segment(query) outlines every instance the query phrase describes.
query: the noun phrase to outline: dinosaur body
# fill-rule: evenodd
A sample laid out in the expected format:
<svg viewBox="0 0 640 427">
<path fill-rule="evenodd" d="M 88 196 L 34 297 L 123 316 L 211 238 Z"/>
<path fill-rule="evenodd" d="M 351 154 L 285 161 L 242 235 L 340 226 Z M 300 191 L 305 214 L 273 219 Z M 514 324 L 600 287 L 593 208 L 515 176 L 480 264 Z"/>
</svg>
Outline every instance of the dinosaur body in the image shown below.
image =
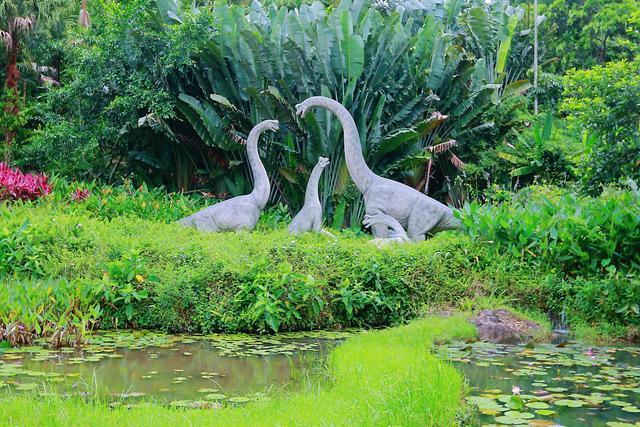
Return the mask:
<svg viewBox="0 0 640 427">
<path fill-rule="evenodd" d="M 309 109 L 316 107 L 324 108 L 332 112 L 341 122 L 344 134 L 344 147 L 346 163 L 352 179 L 364 198 L 366 215 L 373 216 L 380 214 L 388 215 L 398 221 L 407 232 L 409 239 L 416 241 L 424 240 L 427 233 L 434 233 L 442 230 L 459 228 L 459 223 L 453 216 L 452 210 L 445 205 L 406 185 L 374 174 L 365 163 L 362 151 L 359 134 L 355 123 L 350 113 L 339 103 L 329 98 L 319 96 L 309 98 L 296 106 L 298 115 L 303 117 Z M 377 223 L 371 227 L 375 238 L 389 238 L 389 226 L 383 223 Z"/>
<path fill-rule="evenodd" d="M 257 124 L 250 132 L 247 139 L 247 154 L 254 180 L 254 189 L 250 194 L 232 198 L 208 207 L 178 221 L 181 225 L 194 227 L 200 231 L 215 232 L 247 230 L 254 229 L 260 215 L 268 200 L 270 192 L 270 183 L 265 169 L 259 157 L 258 150 L 258 141 L 261 134 L 266 131 L 275 131 L 279 129 L 278 120 L 266 120 Z"/>
<path fill-rule="evenodd" d="M 319 233 L 331 234 L 322 229 L 322 206 L 319 199 L 318 192 L 318 186 L 320 177 L 324 169 L 329 163 L 328 158 L 320 157 L 312 172 L 307 184 L 304 205 L 300 212 L 294 218 L 288 227 L 288 231 L 293 234 L 297 234 L 312 231 Z"/>
</svg>

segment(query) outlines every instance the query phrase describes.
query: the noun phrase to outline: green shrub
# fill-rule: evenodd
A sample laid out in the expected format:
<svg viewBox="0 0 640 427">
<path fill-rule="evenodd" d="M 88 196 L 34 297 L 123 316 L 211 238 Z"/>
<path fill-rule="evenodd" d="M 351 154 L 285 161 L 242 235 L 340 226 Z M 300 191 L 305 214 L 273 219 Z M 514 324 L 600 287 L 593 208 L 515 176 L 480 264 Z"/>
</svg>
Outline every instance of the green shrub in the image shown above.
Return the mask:
<svg viewBox="0 0 640 427">
<path fill-rule="evenodd" d="M 26 280 L 12 280 L 4 281 L 0 287 L 0 339 L 6 340 L 11 344 L 30 344 L 36 336 L 49 336 L 53 345 L 78 345 L 82 343 L 87 329 L 91 327 L 101 315 L 99 300 L 99 288 L 93 283 L 77 280 L 70 281 L 65 279 L 55 280 L 36 281 Z"/>
<path fill-rule="evenodd" d="M 580 163 L 578 172 L 585 191 L 590 194 L 598 194 L 606 184 L 615 184 L 625 178 L 640 179 L 640 102 L 640 59 L 633 62 L 613 62 L 587 70 L 571 70 L 564 78 L 564 98 L 560 107 L 562 112 L 568 115 L 568 121 L 578 134 L 585 133 L 585 155 Z"/>
<path fill-rule="evenodd" d="M 122 216 L 129 216 L 156 221 L 173 222 L 202 208 L 209 204 L 217 203 L 218 199 L 208 199 L 198 196 L 188 196 L 177 193 L 167 193 L 163 187 L 150 188 L 145 184 L 135 188 L 130 181 L 126 180 L 123 185 L 116 186 L 100 185 L 95 182 L 77 182 L 54 178 L 53 183 L 53 192 L 46 198 L 40 201 L 51 208 L 73 215 L 86 215 L 106 219 L 111 219 Z M 77 197 L 77 193 L 84 193 L 83 197 Z"/>
<path fill-rule="evenodd" d="M 459 215 L 466 230 L 474 239 L 487 243 L 490 251 L 509 254 L 531 263 L 559 269 L 572 276 L 625 273 L 640 270 L 640 195 L 635 191 L 610 190 L 598 198 L 582 197 L 570 193 L 549 197 L 537 195 L 531 190 L 524 190 L 519 198 L 510 203 L 482 206 L 474 203 L 466 205 Z"/>
<path fill-rule="evenodd" d="M 102 327 L 156 328 L 173 331 L 209 332 L 214 331 L 275 331 L 358 325 L 386 325 L 402 323 L 419 315 L 428 306 L 455 305 L 460 298 L 495 292 L 519 294 L 524 300 L 537 301 L 527 265 L 487 259 L 485 249 L 458 233 L 444 233 L 420 245 L 402 245 L 381 249 L 367 243 L 368 239 L 347 233 L 336 240 L 313 234 L 293 237 L 282 229 L 233 234 L 206 234 L 172 224 L 150 221 L 130 216 L 102 219 L 89 212 L 66 213 L 47 204 L 15 206 L 6 218 L 6 230 L 18 230 L 28 219 L 28 231 L 38 236 L 41 250 L 56 257 L 40 257 L 42 276 L 55 279 L 79 280 L 95 288 L 95 301 L 101 308 L 99 323 Z M 26 280 L 33 276 L 28 270 L 17 275 Z"/>
<path fill-rule="evenodd" d="M 41 266 L 46 254 L 39 242 L 39 233 L 29 226 L 29 222 L 25 221 L 19 227 L 11 228 L 4 227 L 0 228 L 0 279 L 9 276 L 23 275 L 36 276 L 42 276 L 43 272 Z"/>
<path fill-rule="evenodd" d="M 405 322 L 431 309 L 465 306 L 479 297 L 497 298 L 527 309 L 568 313 L 573 319 L 592 324 L 637 325 L 636 309 L 640 219 L 637 193 L 612 189 L 597 199 L 576 196 L 551 187 L 530 187 L 494 206 L 467 205 L 460 215 L 470 237 L 458 232 L 441 233 L 423 243 L 378 248 L 368 243 L 369 238 L 347 231 L 333 239 L 314 234 L 291 236 L 281 226 L 286 215 L 277 209 L 263 216 L 261 228 L 253 233 L 206 234 L 165 221 L 193 204 L 186 199 L 180 208 L 160 207 L 161 215 L 147 219 L 141 210 L 121 215 L 103 214 L 83 202 L 70 202 L 63 197 L 32 203 L 1 206 L 4 257 L 0 261 L 3 276 L 12 283 L 22 283 L 37 288 L 42 281 L 56 284 L 53 288 L 65 289 L 72 284 L 82 296 L 75 321 L 89 316 L 83 326 L 149 328 L 177 332 L 249 331 L 262 332 L 357 326 L 388 326 Z M 8 323 L 28 325 L 35 335 L 51 335 L 65 319 L 38 320 L 41 333 L 36 333 L 33 316 L 43 298 L 22 299 L 16 312 L 16 300 L 5 299 L 4 311 L 14 313 Z M 153 197 L 144 192 L 128 196 L 139 204 Z M 51 301 L 54 307 L 65 307 L 64 300 Z M 120 196 L 106 202 L 116 208 Z M 102 193 L 97 187 L 85 201 Z M 173 196 L 157 203 L 172 205 Z"/>
</svg>

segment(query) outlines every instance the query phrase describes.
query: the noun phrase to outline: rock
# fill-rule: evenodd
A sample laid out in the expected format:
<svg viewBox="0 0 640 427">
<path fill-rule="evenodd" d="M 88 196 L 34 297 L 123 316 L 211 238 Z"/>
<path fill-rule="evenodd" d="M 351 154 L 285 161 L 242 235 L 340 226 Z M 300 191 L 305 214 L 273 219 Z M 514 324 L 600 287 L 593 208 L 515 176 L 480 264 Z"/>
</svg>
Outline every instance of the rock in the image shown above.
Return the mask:
<svg viewBox="0 0 640 427">
<path fill-rule="evenodd" d="M 534 322 L 522 319 L 516 316 L 507 310 L 500 309 L 498 310 L 482 310 L 478 315 L 473 317 L 471 321 L 477 328 L 480 340 L 496 343 L 505 344 L 514 344 L 526 341 L 532 338 L 535 332 L 540 330 L 540 326 Z"/>
</svg>

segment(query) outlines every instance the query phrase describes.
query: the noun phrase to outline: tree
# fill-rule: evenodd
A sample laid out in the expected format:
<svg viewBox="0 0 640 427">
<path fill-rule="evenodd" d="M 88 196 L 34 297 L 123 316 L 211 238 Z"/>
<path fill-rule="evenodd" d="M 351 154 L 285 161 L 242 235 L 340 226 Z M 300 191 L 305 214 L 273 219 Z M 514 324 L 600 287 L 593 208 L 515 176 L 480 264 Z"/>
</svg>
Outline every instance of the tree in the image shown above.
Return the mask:
<svg viewBox="0 0 640 427">
<path fill-rule="evenodd" d="M 632 60 L 640 53 L 640 4 L 637 0 L 555 0 L 546 12 L 550 25 L 555 26 L 555 31 L 549 35 L 554 39 L 547 41 L 547 47 L 551 56 L 558 58 L 561 71 L 573 68 L 587 68 L 610 61 L 615 61 L 623 59 Z"/>
<path fill-rule="evenodd" d="M 30 34 L 41 20 L 45 21 L 51 17 L 56 16 L 53 12 L 55 9 L 68 3 L 66 0 L 0 0 L 0 42 L 6 46 L 6 72 L 4 86 L 5 91 L 12 92 L 5 97 L 4 112 L 9 115 L 18 116 L 20 112 L 20 93 L 19 84 L 21 75 L 18 63 L 24 38 Z M 3 129 L 7 146 L 5 153 L 5 163 L 10 160 L 11 147 L 15 136 L 15 129 L 11 127 Z"/>
<path fill-rule="evenodd" d="M 622 61 L 610 63 L 587 70 L 570 70 L 564 78 L 564 99 L 560 106 L 561 112 L 567 114 L 569 123 L 577 132 L 582 132 L 585 137 L 587 151 L 580 172 L 585 190 L 590 193 L 598 193 L 604 184 L 616 183 L 624 178 L 640 179 L 640 59 L 633 62 Z"/>
</svg>

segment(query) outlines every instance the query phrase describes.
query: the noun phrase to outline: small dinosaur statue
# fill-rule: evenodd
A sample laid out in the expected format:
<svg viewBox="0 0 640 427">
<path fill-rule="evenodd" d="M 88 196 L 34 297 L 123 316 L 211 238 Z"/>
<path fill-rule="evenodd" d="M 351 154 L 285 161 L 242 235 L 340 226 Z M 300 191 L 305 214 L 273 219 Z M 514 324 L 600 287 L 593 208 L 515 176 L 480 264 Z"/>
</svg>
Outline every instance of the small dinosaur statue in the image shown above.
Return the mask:
<svg viewBox="0 0 640 427">
<path fill-rule="evenodd" d="M 268 200 L 270 193 L 270 185 L 267 173 L 260 159 L 258 151 L 258 141 L 261 134 L 266 131 L 275 131 L 279 129 L 279 124 L 277 120 L 265 120 L 253 127 L 248 136 L 246 145 L 248 158 L 254 180 L 254 189 L 250 194 L 235 197 L 213 205 L 199 211 L 178 221 L 182 226 L 191 226 L 201 231 L 215 232 L 249 230 L 254 230 L 261 212 Z"/>
<path fill-rule="evenodd" d="M 330 163 L 328 158 L 319 157 L 318 161 L 313 170 L 308 181 L 306 189 L 304 206 L 288 226 L 288 231 L 292 234 L 298 234 L 311 231 L 328 235 L 335 238 L 332 234 L 322 229 L 322 208 L 318 194 L 318 186 L 320 177 L 326 166 Z"/>
<path fill-rule="evenodd" d="M 316 96 L 307 99 L 296 106 L 296 113 L 303 118 L 310 108 L 320 107 L 330 111 L 337 116 L 343 128 L 345 158 L 350 175 L 355 184 L 364 197 L 366 214 L 372 216 L 378 214 L 385 214 L 397 220 L 407 231 L 408 237 L 413 241 L 420 241 L 425 239 L 427 234 L 449 229 L 456 229 L 460 227 L 458 220 L 454 218 L 452 210 L 447 206 L 404 184 L 381 177 L 373 173 L 366 164 L 363 156 L 359 134 L 353 118 L 346 108 L 336 101 L 322 96 Z M 371 228 L 375 238 L 389 238 L 389 226 L 383 223 L 377 223 Z"/>
<path fill-rule="evenodd" d="M 383 245 L 387 242 L 394 242 L 403 243 L 411 241 L 406 232 L 398 221 L 394 218 L 388 215 L 382 214 L 377 214 L 375 215 L 365 215 L 363 222 L 364 228 L 369 228 L 377 224 L 383 224 L 392 230 L 394 234 L 393 237 L 388 238 L 376 239 L 369 241 L 375 244 L 382 243 Z"/>
</svg>

